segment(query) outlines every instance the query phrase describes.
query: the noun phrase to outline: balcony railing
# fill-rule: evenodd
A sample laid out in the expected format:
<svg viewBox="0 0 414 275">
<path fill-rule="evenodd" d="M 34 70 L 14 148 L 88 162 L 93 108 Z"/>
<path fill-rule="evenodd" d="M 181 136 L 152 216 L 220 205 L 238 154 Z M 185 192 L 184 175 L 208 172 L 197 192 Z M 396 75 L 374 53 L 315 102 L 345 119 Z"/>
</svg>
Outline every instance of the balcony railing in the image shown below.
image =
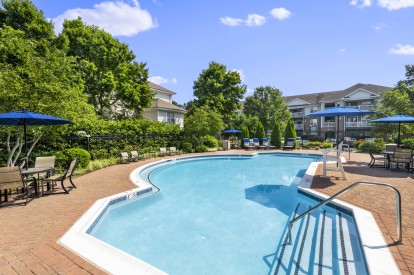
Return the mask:
<svg viewBox="0 0 414 275">
<path fill-rule="evenodd" d="M 336 127 L 336 122 L 324 122 L 323 125 L 323 127 Z"/>
<path fill-rule="evenodd" d="M 303 130 L 304 129 L 304 125 L 302 124 L 295 124 L 294 127 L 295 125 L 295 130 Z"/>
<path fill-rule="evenodd" d="M 303 117 L 303 112 L 294 112 L 293 114 L 292 112 L 292 117 L 295 118 Z"/>
<path fill-rule="evenodd" d="M 370 126 L 367 121 L 359 121 L 357 122 L 345 122 L 345 126 L 348 127 L 368 127 Z"/>
</svg>

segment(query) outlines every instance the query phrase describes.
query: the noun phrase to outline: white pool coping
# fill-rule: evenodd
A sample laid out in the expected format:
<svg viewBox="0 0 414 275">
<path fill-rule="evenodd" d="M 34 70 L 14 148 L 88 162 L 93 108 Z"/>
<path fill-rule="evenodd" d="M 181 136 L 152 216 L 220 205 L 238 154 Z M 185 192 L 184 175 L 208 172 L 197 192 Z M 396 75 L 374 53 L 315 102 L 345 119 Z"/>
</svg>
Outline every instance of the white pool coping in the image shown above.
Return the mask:
<svg viewBox="0 0 414 275">
<path fill-rule="evenodd" d="M 74 225 L 60 238 L 58 242 L 71 251 L 98 267 L 111 274 L 168 274 L 153 266 L 114 247 L 86 233 L 88 229 L 112 199 L 146 189 L 153 186 L 140 179 L 139 175 L 140 171 L 150 166 L 169 161 L 174 161 L 174 159 L 167 159 L 154 162 L 142 166 L 134 170 L 130 175 L 130 180 L 139 187 L 107 197 L 96 201 Z M 364 254 L 367 267 L 370 274 L 401 274 L 376 222 L 371 213 L 358 207 L 352 205 L 336 199 L 331 202 L 340 206 L 353 212 Z M 310 189 L 309 187 L 316 172 L 319 162 L 312 162 L 308 168 L 304 176 L 299 183 L 299 188 L 304 191 L 312 194 L 317 197 L 328 198 L 328 196 Z M 216 157 L 225 156 L 232 156 L 229 154 L 221 155 L 217 154 Z M 257 153 L 243 154 L 244 155 L 257 155 Z M 175 159 L 186 158 L 190 157 L 182 156 Z"/>
</svg>

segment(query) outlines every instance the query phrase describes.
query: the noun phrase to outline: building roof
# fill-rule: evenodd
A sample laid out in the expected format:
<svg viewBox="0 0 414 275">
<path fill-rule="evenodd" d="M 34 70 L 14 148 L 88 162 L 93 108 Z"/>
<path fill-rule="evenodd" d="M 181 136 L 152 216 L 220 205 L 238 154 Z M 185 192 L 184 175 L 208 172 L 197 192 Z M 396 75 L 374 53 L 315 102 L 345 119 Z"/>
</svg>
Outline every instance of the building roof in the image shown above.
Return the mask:
<svg viewBox="0 0 414 275">
<path fill-rule="evenodd" d="M 338 100 L 342 99 L 354 92 L 360 89 L 365 90 L 369 92 L 374 93 L 379 95 L 393 88 L 384 86 L 369 84 L 358 83 L 358 84 L 352 86 L 346 89 L 338 91 L 323 92 L 319 93 L 307 94 L 288 96 L 284 97 L 284 102 L 288 103 L 297 98 L 298 98 L 311 104 L 312 105 L 317 105 L 322 102 L 334 102 Z"/>
<path fill-rule="evenodd" d="M 152 82 L 148 81 L 149 82 L 149 86 L 152 90 L 162 92 L 168 94 L 175 95 L 176 93 L 163 87 L 156 84 Z"/>
<path fill-rule="evenodd" d="M 154 100 L 152 103 L 151 107 L 147 108 L 149 109 L 153 108 L 161 110 L 173 111 L 181 113 L 187 113 L 187 110 L 186 110 L 168 102 L 164 100 L 160 99 L 154 99 Z"/>
</svg>

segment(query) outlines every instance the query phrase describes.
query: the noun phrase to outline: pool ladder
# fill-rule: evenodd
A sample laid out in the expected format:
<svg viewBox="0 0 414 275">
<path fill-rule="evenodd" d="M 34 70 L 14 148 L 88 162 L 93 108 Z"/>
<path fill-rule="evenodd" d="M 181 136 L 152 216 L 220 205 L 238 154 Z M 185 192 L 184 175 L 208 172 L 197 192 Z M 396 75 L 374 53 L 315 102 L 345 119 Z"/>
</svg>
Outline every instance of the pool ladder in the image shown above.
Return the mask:
<svg viewBox="0 0 414 275">
<path fill-rule="evenodd" d="M 305 216 L 321 207 L 347 191 L 355 186 L 362 184 L 371 185 L 384 186 L 390 188 L 394 190 L 396 194 L 396 206 L 397 228 L 397 233 L 398 239 L 393 242 L 397 244 L 402 242 L 402 231 L 401 208 L 401 196 L 399 191 L 393 186 L 389 184 L 377 182 L 357 181 L 348 186 L 330 197 L 316 205 L 297 217 L 291 220 L 288 225 L 288 237 L 287 244 L 292 244 L 292 239 L 291 232 L 293 224 L 297 221 L 301 219 Z"/>
</svg>

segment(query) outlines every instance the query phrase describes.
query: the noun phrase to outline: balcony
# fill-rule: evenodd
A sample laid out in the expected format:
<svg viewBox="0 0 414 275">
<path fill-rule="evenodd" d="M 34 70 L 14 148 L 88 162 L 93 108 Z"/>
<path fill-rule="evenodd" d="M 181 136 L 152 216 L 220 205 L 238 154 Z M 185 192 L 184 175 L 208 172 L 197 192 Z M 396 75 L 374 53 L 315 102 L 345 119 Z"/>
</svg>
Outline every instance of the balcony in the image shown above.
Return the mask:
<svg viewBox="0 0 414 275">
<path fill-rule="evenodd" d="M 336 127 L 336 122 L 324 122 L 323 125 L 323 127 L 327 128 L 328 127 Z"/>
<path fill-rule="evenodd" d="M 348 127 L 369 127 L 372 125 L 369 125 L 367 121 L 360 121 L 356 122 L 345 122 L 345 126 Z"/>
<path fill-rule="evenodd" d="M 295 130 L 303 130 L 304 129 L 304 125 L 302 124 L 294 124 Z"/>
<path fill-rule="evenodd" d="M 293 114 L 292 112 L 292 117 L 295 118 L 302 118 L 303 116 L 303 112 L 294 112 Z"/>
</svg>

